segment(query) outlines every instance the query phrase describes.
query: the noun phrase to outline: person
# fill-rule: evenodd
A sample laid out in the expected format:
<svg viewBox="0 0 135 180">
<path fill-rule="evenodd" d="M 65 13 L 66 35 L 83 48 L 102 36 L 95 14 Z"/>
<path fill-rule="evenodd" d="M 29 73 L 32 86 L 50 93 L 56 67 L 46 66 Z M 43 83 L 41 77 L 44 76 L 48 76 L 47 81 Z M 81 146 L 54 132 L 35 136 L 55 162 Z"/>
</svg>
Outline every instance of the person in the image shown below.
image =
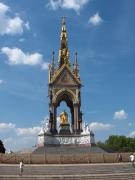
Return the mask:
<svg viewBox="0 0 135 180">
<path fill-rule="evenodd" d="M 134 162 L 135 158 L 134 154 L 131 154 L 130 156 L 130 160 L 132 164 L 132 166 L 134 166 Z"/>
<path fill-rule="evenodd" d="M 21 161 L 19 165 L 20 172 L 20 176 L 22 176 L 24 164 L 23 165 L 23 161 Z"/>
<path fill-rule="evenodd" d="M 118 154 L 118 162 L 122 162 L 122 155 L 120 154 Z"/>
</svg>

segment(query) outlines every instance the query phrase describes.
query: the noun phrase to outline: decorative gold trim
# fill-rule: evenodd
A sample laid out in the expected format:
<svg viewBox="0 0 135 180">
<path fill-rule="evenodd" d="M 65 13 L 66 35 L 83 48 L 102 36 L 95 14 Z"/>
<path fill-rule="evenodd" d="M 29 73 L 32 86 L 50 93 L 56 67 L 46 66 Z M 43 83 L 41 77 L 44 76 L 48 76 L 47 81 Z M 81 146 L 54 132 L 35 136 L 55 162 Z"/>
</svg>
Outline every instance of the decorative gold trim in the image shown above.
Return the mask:
<svg viewBox="0 0 135 180">
<path fill-rule="evenodd" d="M 72 101 L 75 102 L 76 100 L 76 94 L 75 94 L 69 89 L 63 88 L 57 92 L 53 98 L 53 103 L 56 103 L 57 101 L 57 97 L 58 99 L 59 95 L 63 94 L 65 91 L 67 95 L 69 93 L 72 98 Z"/>
<path fill-rule="evenodd" d="M 77 83 L 78 84 L 82 85 L 81 84 L 81 83 L 79 79 L 77 79 L 77 78 L 71 71 L 68 65 L 69 64 L 63 64 L 63 66 L 59 69 L 56 71 L 56 73 L 49 83 L 52 84 L 54 83 L 56 79 L 57 79 L 64 69 L 64 68 L 68 68 L 67 69 L 71 75 L 75 80 Z"/>
</svg>

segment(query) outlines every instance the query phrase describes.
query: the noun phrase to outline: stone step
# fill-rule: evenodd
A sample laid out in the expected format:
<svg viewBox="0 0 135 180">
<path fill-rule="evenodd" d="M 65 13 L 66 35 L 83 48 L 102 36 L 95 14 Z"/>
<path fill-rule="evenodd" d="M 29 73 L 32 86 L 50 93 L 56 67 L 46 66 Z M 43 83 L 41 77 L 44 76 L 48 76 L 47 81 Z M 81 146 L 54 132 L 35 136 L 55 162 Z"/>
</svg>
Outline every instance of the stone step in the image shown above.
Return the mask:
<svg viewBox="0 0 135 180">
<path fill-rule="evenodd" d="M 91 146 L 93 147 L 87 146 L 54 146 L 56 147 L 51 146 L 48 146 L 44 147 L 39 147 L 33 151 L 33 154 L 45 154 L 43 153 L 50 154 L 67 154 L 82 153 L 80 154 L 84 153 L 82 154 L 87 153 L 106 153 L 106 151 L 105 151 L 99 147 L 97 146 Z"/>
<path fill-rule="evenodd" d="M 0 167 L 0 179 L 4 180 L 5 179 L 17 180 L 18 179 L 31 179 L 35 179 L 40 180 L 45 179 L 49 180 L 54 179 L 62 179 L 60 180 L 67 179 L 76 179 L 74 180 L 83 179 L 93 179 L 93 180 L 97 179 L 101 180 L 126 180 L 135 179 L 135 168 L 130 165 L 132 164 L 126 163 L 121 163 L 119 164 L 78 164 L 74 165 L 70 164 L 71 165 L 54 165 L 56 164 L 50 165 L 25 165 L 24 168 L 23 176 L 19 178 L 19 165 L 6 165 L 1 164 Z"/>
<path fill-rule="evenodd" d="M 134 172 L 134 168 L 129 164 L 123 165 L 125 164 L 120 164 L 106 165 L 100 164 L 102 165 L 79 165 L 81 166 L 73 165 L 41 165 L 43 166 L 39 165 L 35 166 L 27 165 L 24 166 L 24 174 L 29 175 L 29 174 L 38 175 L 51 175 L 56 174 L 54 175 L 69 174 L 100 174 L 113 173 L 111 172 L 118 173 L 132 173 Z M 0 169 L 0 175 L 5 174 L 9 175 L 7 174 L 15 175 L 18 173 L 19 169 L 19 165 L 9 165 L 5 166 L 1 166 Z"/>
<path fill-rule="evenodd" d="M 107 174 L 101 175 L 103 174 L 94 175 L 96 174 L 90 175 L 73 175 L 75 176 L 71 175 L 62 175 L 64 176 L 58 175 L 60 176 L 56 175 L 41 175 L 37 176 L 29 175 L 30 176 L 26 175 L 21 175 L 23 176 L 15 175 L 17 176 L 13 175 L 0 175 L 0 180 L 46 180 L 44 179 L 51 180 L 90 180 L 88 179 L 93 180 L 131 180 L 135 179 L 135 173 L 133 174 L 128 174 L 125 173 L 121 174 Z"/>
</svg>

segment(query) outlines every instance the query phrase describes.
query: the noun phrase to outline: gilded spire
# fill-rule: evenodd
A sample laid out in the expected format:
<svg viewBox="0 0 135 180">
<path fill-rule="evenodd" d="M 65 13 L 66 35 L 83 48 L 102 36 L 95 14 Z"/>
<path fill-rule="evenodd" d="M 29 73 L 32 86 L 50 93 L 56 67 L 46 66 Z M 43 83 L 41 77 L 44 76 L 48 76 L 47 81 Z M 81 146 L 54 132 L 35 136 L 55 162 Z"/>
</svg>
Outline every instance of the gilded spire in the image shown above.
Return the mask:
<svg viewBox="0 0 135 180">
<path fill-rule="evenodd" d="M 66 28 L 65 17 L 63 15 L 62 20 L 62 32 L 66 32 Z"/>
<path fill-rule="evenodd" d="M 63 64 L 67 63 L 65 64 L 69 64 L 69 57 L 68 42 L 67 33 L 66 28 L 65 17 L 62 17 L 62 29 L 60 37 L 60 47 L 59 54 L 59 58 L 58 63 L 59 61 L 59 66 L 60 68 Z"/>
</svg>

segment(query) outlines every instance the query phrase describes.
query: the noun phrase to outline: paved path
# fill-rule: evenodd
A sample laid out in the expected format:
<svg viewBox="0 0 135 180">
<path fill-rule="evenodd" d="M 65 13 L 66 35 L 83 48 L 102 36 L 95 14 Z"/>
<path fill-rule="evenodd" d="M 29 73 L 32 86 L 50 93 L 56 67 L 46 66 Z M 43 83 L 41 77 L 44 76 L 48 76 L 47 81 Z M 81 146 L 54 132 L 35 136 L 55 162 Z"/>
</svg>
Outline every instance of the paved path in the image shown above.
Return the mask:
<svg viewBox="0 0 135 180">
<path fill-rule="evenodd" d="M 25 165 L 24 168 L 23 176 L 19 178 L 18 172 L 19 174 L 19 165 L 0 164 L 0 180 L 15 180 L 19 179 L 28 180 L 32 180 L 34 179 L 41 180 L 45 179 L 49 180 L 53 179 L 70 180 L 72 179 L 77 180 L 83 179 L 82 180 L 90 179 L 95 180 L 95 179 L 110 180 L 131 180 L 135 179 L 135 168 L 129 163 L 119 163 L 115 164 L 73 164 L 67 165 L 63 164 L 57 165 Z"/>
</svg>

